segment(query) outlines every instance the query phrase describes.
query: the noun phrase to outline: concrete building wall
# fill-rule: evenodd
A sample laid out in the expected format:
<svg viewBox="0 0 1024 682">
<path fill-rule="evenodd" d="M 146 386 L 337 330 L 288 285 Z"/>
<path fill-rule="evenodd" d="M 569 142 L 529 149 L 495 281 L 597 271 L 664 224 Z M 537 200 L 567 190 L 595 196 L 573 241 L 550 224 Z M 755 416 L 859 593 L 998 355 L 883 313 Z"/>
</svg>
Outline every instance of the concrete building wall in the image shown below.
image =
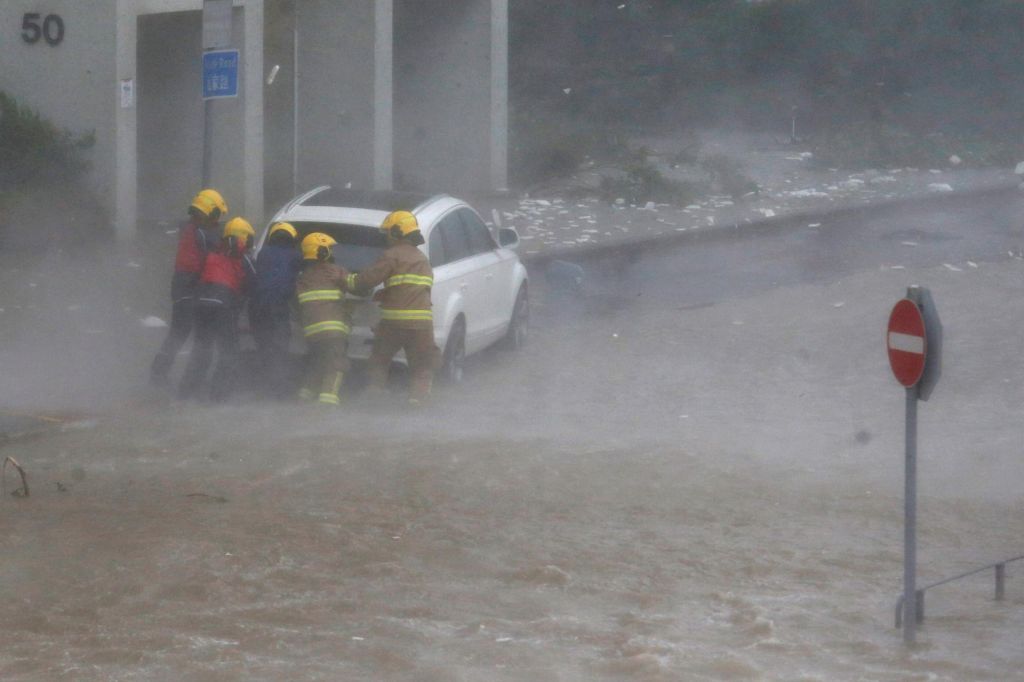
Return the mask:
<svg viewBox="0 0 1024 682">
<path fill-rule="evenodd" d="M 0 10 L 0 88 L 62 128 L 78 133 L 95 132 L 95 145 L 86 155 L 92 164 L 87 180 L 104 206 L 112 210 L 114 200 L 115 116 L 118 103 L 118 87 L 115 75 L 115 50 L 113 41 L 116 3 L 112 0 L 1 0 Z M 38 13 L 40 25 L 49 15 L 59 16 L 64 24 L 63 41 L 52 47 L 43 38 L 31 45 L 21 38 L 23 20 L 26 13 Z M 17 159 L 0 159 L 0 164 L 17 163 Z M 50 21 L 51 37 L 55 36 L 55 22 Z"/>
<path fill-rule="evenodd" d="M 266 5 L 265 70 L 270 72 L 276 64 L 278 70 L 272 83 L 266 86 L 264 93 L 264 127 L 266 134 L 264 154 L 265 191 L 269 209 L 273 212 L 295 194 L 293 183 L 293 150 L 295 65 L 294 54 L 294 40 L 295 16 L 291 3 L 273 2 Z"/>
<path fill-rule="evenodd" d="M 402 189 L 456 192 L 490 190 L 504 185 L 504 141 L 495 139 L 495 124 L 504 125 L 507 58 L 507 3 L 503 0 L 452 0 L 445 2 L 423 2 L 419 0 L 397 0 L 395 8 L 395 185 Z M 501 81 L 494 83 L 497 70 Z"/>
<path fill-rule="evenodd" d="M 189 201 L 201 185 L 204 103 L 200 96 L 201 72 L 201 11 L 185 11 L 142 15 L 138 17 L 137 56 L 138 211 L 140 223 L 144 226 L 155 221 L 176 221 L 183 218 Z M 241 87 L 239 97 L 213 101 L 210 108 L 212 117 L 211 137 L 212 155 L 209 185 L 218 189 L 228 201 L 232 214 L 249 213 L 245 200 L 244 117 L 246 91 Z M 245 46 L 243 11 L 236 7 L 233 18 L 232 45 L 242 51 Z"/>
<path fill-rule="evenodd" d="M 164 88 L 158 85 L 141 88 L 146 101 L 127 108 L 117 108 L 116 171 L 118 229 L 123 236 L 132 235 L 141 218 L 143 223 L 179 220 L 182 214 L 182 186 L 191 185 L 183 195 L 186 200 L 201 184 L 201 175 L 186 158 L 187 167 L 180 167 L 175 137 L 186 133 L 165 130 L 150 122 L 149 116 L 161 116 L 159 109 L 180 107 L 185 130 L 201 130 L 202 120 L 189 120 L 194 107 L 201 101 L 200 51 L 188 54 L 201 43 L 196 33 L 203 0 L 117 0 L 115 36 L 117 76 L 120 81 L 132 80 L 138 90 L 140 77 L 146 80 L 164 78 Z M 263 0 L 234 0 L 232 43 L 240 50 L 239 97 L 226 106 L 221 99 L 214 107 L 214 154 L 210 184 L 223 188 L 233 214 L 242 214 L 257 224 L 263 220 Z M 161 50 L 166 50 L 166 61 L 180 65 L 177 70 L 161 70 Z M 162 30 L 178 27 L 185 32 L 179 39 L 180 45 Z M 166 153 L 172 160 L 163 171 L 153 171 L 149 164 L 159 164 Z M 167 176 L 167 187 L 163 190 L 153 181 L 161 172 Z M 138 194 L 140 173 L 145 179 L 141 204 Z M 189 149 L 191 136 L 181 142 Z M 149 98 L 155 96 L 159 103 L 154 106 Z M 186 99 L 174 100 L 175 94 L 180 94 Z"/>
<path fill-rule="evenodd" d="M 138 188 L 137 199 L 140 224 L 145 228 L 161 221 L 177 222 L 183 218 L 190 198 L 199 188 L 202 158 L 203 104 L 196 91 L 202 74 L 196 57 L 201 53 L 201 13 L 196 11 L 143 15 L 137 18 L 137 112 Z M 222 192 L 232 205 L 232 192 L 224 186 Z"/>
<path fill-rule="evenodd" d="M 348 183 L 357 188 L 375 187 L 376 81 L 377 22 L 379 5 L 390 8 L 390 1 L 383 3 L 378 0 L 349 0 L 342 5 L 333 0 L 305 0 L 297 5 L 299 42 L 298 63 L 299 93 L 298 123 L 299 175 L 297 184 L 300 191 L 319 184 L 330 184 L 343 187 Z"/>
<path fill-rule="evenodd" d="M 233 211 L 260 223 L 264 207 L 264 165 L 272 166 L 273 199 L 291 195 L 291 178 L 300 190 L 325 182 L 339 186 L 390 188 L 396 175 L 401 187 L 454 192 L 493 188 L 503 185 L 507 0 L 310 0 L 272 4 L 272 24 L 264 26 L 264 0 L 234 0 L 234 46 L 241 50 L 240 98 L 214 102 L 212 184 L 225 192 Z M 7 37 L 0 39 L 0 87 L 63 128 L 96 134 L 89 180 L 101 202 L 110 209 L 121 235 L 131 235 L 140 221 L 180 220 L 184 203 L 200 184 L 202 108 L 199 92 L 201 16 L 202 0 L 0 0 L 0 23 Z M 59 15 L 65 25 L 61 44 L 27 43 L 19 37 L 24 14 Z M 298 27 L 297 67 L 282 57 L 276 95 L 270 95 L 265 75 L 277 60 L 264 64 L 264 28 L 280 56 L 294 42 L 279 35 Z M 297 173 L 291 175 L 292 124 L 298 122 Z M 292 117 L 285 91 L 298 82 L 298 104 Z M 266 97 L 275 97 L 273 120 L 266 124 L 263 107 Z M 122 84 L 130 85 L 130 98 L 122 99 Z M 279 20 L 294 10 L 293 23 Z"/>
</svg>

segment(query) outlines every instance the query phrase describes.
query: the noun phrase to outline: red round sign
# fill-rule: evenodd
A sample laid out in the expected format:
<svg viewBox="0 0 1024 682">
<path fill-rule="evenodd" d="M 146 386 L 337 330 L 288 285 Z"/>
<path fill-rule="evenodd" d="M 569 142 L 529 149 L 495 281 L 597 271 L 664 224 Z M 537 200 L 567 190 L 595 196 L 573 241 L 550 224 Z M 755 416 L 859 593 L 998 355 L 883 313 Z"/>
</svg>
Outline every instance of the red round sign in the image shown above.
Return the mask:
<svg viewBox="0 0 1024 682">
<path fill-rule="evenodd" d="M 921 378 L 925 365 L 927 346 L 924 320 L 920 310 L 914 302 L 905 298 L 897 302 L 890 315 L 887 332 L 887 347 L 889 360 L 894 374 L 899 383 L 908 388 L 913 387 Z"/>
</svg>

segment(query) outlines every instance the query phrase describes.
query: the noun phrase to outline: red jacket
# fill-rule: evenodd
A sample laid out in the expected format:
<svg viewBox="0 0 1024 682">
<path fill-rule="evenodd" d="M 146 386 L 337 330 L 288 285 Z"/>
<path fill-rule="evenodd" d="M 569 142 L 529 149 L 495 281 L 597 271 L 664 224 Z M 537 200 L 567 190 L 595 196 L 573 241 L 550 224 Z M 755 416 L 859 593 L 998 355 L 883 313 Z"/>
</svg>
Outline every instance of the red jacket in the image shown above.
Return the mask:
<svg viewBox="0 0 1024 682">
<path fill-rule="evenodd" d="M 218 305 L 235 306 L 240 304 L 242 298 L 248 294 L 251 282 L 255 274 L 255 269 L 251 260 L 247 254 L 229 251 L 223 244 L 207 255 L 199 280 L 197 295 L 198 302 L 202 305 Z"/>
<path fill-rule="evenodd" d="M 209 249 L 206 232 L 194 221 L 189 221 L 180 230 L 175 265 L 175 272 L 199 274 L 202 270 L 205 257 Z"/>
<path fill-rule="evenodd" d="M 211 245 L 208 233 L 194 221 L 190 221 L 181 226 L 171 288 L 171 299 L 176 302 L 194 297 L 196 286 L 208 251 Z"/>
</svg>

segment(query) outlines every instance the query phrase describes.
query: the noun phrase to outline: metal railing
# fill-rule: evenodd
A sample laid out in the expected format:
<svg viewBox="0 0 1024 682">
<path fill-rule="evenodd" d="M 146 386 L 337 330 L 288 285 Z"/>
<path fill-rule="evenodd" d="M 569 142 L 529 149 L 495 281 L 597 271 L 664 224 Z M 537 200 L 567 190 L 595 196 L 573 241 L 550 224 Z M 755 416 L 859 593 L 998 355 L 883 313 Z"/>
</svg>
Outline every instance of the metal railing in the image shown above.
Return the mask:
<svg viewBox="0 0 1024 682">
<path fill-rule="evenodd" d="M 986 571 L 994 568 L 995 584 L 995 601 L 1002 601 L 1005 596 L 1005 566 L 1010 563 L 1024 559 L 1024 555 L 1020 555 L 962 573 L 916 589 L 916 606 L 915 613 L 917 623 L 923 623 L 925 604 L 924 595 L 926 590 Z M 903 624 L 903 613 L 904 597 L 900 595 L 895 608 L 895 627 L 900 628 Z"/>
</svg>

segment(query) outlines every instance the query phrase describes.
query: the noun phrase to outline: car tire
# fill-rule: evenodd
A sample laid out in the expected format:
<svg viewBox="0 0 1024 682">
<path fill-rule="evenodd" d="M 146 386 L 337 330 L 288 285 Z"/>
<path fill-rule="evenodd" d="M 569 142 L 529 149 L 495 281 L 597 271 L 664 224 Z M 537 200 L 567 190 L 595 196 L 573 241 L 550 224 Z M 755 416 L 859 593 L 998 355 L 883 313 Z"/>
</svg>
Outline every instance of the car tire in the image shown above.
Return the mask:
<svg viewBox="0 0 1024 682">
<path fill-rule="evenodd" d="M 460 316 L 453 324 L 448 336 L 443 354 L 443 360 L 440 374 L 443 381 L 449 384 L 456 384 L 461 383 L 464 377 L 466 356 L 465 349 L 465 321 Z"/>
<path fill-rule="evenodd" d="M 510 351 L 521 350 L 526 344 L 528 339 L 529 319 L 529 301 L 526 285 L 520 287 L 513 309 L 507 333 L 502 342 L 502 348 Z"/>
</svg>

